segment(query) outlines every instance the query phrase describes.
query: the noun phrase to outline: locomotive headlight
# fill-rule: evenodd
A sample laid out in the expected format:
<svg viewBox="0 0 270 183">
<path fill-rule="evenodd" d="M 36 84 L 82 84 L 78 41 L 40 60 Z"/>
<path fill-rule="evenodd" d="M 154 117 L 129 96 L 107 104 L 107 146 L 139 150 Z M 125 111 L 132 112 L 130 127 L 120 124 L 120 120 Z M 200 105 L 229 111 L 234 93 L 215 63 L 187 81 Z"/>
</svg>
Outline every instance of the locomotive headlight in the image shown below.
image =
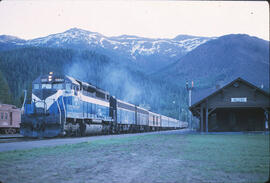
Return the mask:
<svg viewBox="0 0 270 183">
<path fill-rule="evenodd" d="M 49 72 L 50 75 L 54 74 L 52 73 L 54 72 Z"/>
</svg>

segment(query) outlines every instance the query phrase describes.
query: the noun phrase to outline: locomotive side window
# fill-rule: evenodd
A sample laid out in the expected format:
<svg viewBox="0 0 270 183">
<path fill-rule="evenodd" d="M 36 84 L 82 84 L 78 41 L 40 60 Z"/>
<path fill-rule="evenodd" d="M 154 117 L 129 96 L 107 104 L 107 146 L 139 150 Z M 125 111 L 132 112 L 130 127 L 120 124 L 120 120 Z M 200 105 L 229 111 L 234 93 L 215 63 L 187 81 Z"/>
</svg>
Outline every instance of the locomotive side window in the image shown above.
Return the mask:
<svg viewBox="0 0 270 183">
<path fill-rule="evenodd" d="M 66 84 L 66 90 L 71 90 L 71 84 Z"/>
<path fill-rule="evenodd" d="M 74 85 L 73 84 L 72 89 L 74 89 L 76 92 L 78 90 L 78 86 Z"/>
<path fill-rule="evenodd" d="M 39 84 L 34 84 L 34 89 L 39 89 Z"/>
</svg>

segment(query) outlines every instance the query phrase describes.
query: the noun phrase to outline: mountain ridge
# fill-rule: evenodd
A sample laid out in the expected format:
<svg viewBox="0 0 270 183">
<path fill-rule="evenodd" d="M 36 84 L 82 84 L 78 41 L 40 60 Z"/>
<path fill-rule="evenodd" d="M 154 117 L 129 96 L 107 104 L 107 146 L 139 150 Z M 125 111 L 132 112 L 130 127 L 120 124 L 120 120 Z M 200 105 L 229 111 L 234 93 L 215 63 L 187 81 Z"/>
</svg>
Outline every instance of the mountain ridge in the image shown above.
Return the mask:
<svg viewBox="0 0 270 183">
<path fill-rule="evenodd" d="M 247 80 L 257 86 L 263 85 L 269 88 L 269 42 L 259 38 L 245 34 L 232 34 L 228 35 L 222 36 L 214 40 L 211 40 L 206 43 L 199 46 L 195 49 L 191 51 L 174 63 L 168 66 L 162 70 L 152 74 L 151 77 L 159 80 L 161 79 L 165 82 L 169 82 L 174 81 L 176 86 L 184 86 L 186 81 L 194 80 L 196 87 L 203 88 L 215 87 L 217 85 L 222 85 L 236 78 L 241 77 Z"/>
<path fill-rule="evenodd" d="M 135 62 L 147 72 L 153 72 L 173 62 L 198 46 L 210 40 L 216 38 L 203 37 L 184 35 L 179 35 L 172 39 L 155 38 L 147 38 L 131 35 L 124 35 L 109 37 L 103 35 L 99 33 L 76 28 L 72 28 L 68 30 L 61 33 L 52 34 L 44 37 L 34 39 L 26 40 L 24 42 L 16 43 L 12 43 L 9 47 L 12 47 L 12 44 L 16 47 L 28 46 L 41 47 L 63 48 L 82 49 L 89 49 L 100 50 L 105 53 L 109 55 L 116 55 L 128 60 Z M 154 65 L 156 67 L 151 67 Z"/>
</svg>

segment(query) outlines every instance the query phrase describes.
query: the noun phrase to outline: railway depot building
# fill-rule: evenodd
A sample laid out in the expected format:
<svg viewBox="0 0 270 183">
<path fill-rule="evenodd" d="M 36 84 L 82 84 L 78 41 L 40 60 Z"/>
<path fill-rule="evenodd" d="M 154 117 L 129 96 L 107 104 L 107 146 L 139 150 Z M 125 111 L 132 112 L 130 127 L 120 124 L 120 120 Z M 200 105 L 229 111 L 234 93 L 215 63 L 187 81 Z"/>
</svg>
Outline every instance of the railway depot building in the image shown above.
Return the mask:
<svg viewBox="0 0 270 183">
<path fill-rule="evenodd" d="M 238 78 L 233 81 L 225 86 L 217 90 L 211 94 L 192 105 L 189 109 L 195 117 L 196 116 L 200 121 L 200 132 L 214 132 L 237 131 L 264 131 L 269 128 L 268 123 L 270 107 L 269 102 L 269 94 L 260 88 L 257 87 L 242 78 Z"/>
</svg>

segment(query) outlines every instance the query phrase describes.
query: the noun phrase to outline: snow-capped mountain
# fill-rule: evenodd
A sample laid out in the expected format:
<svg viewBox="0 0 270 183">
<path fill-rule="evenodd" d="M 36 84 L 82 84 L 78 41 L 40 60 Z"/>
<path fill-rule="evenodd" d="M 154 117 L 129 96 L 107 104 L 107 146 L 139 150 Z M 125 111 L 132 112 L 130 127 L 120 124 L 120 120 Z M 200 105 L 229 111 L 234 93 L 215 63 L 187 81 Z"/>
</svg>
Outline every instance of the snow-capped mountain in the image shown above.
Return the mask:
<svg viewBox="0 0 270 183">
<path fill-rule="evenodd" d="M 188 52 L 194 49 L 200 45 L 214 38 L 204 37 L 200 37 L 184 35 L 180 35 L 173 39 L 152 39 L 140 37 L 135 36 L 125 35 L 114 37 L 107 37 L 99 33 L 93 32 L 88 31 L 76 28 L 72 28 L 62 33 L 54 34 L 44 37 L 25 41 L 25 42 L 14 43 L 16 46 L 21 45 L 27 46 L 50 47 L 62 48 L 83 49 L 92 49 L 101 51 L 107 55 L 112 56 L 123 59 L 123 60 L 128 59 L 134 61 L 138 64 L 144 67 L 147 71 L 151 72 L 159 69 L 175 61 L 180 58 Z M 1 42 L 1 36 L 0 39 Z"/>
<path fill-rule="evenodd" d="M 14 36 L 4 35 L 0 35 L 0 43 L 8 43 L 13 44 L 11 43 L 15 44 L 19 44 L 27 42 L 26 41 L 22 39 L 18 38 Z"/>
<path fill-rule="evenodd" d="M 95 32 L 92 32 L 76 28 L 72 28 L 65 32 L 51 35 L 48 36 L 27 41 L 26 45 L 37 46 L 60 47 L 71 47 L 76 46 L 89 48 L 90 47 L 99 47 L 113 50 L 123 52 L 131 56 L 135 59 L 137 55 L 151 55 L 161 53 L 168 55 L 171 57 L 176 57 L 179 53 L 182 54 L 188 52 L 192 50 L 201 44 L 213 38 L 202 37 L 188 36 L 178 36 L 174 39 L 153 39 L 145 38 L 134 36 L 124 35 L 116 37 L 107 37 Z"/>
</svg>

